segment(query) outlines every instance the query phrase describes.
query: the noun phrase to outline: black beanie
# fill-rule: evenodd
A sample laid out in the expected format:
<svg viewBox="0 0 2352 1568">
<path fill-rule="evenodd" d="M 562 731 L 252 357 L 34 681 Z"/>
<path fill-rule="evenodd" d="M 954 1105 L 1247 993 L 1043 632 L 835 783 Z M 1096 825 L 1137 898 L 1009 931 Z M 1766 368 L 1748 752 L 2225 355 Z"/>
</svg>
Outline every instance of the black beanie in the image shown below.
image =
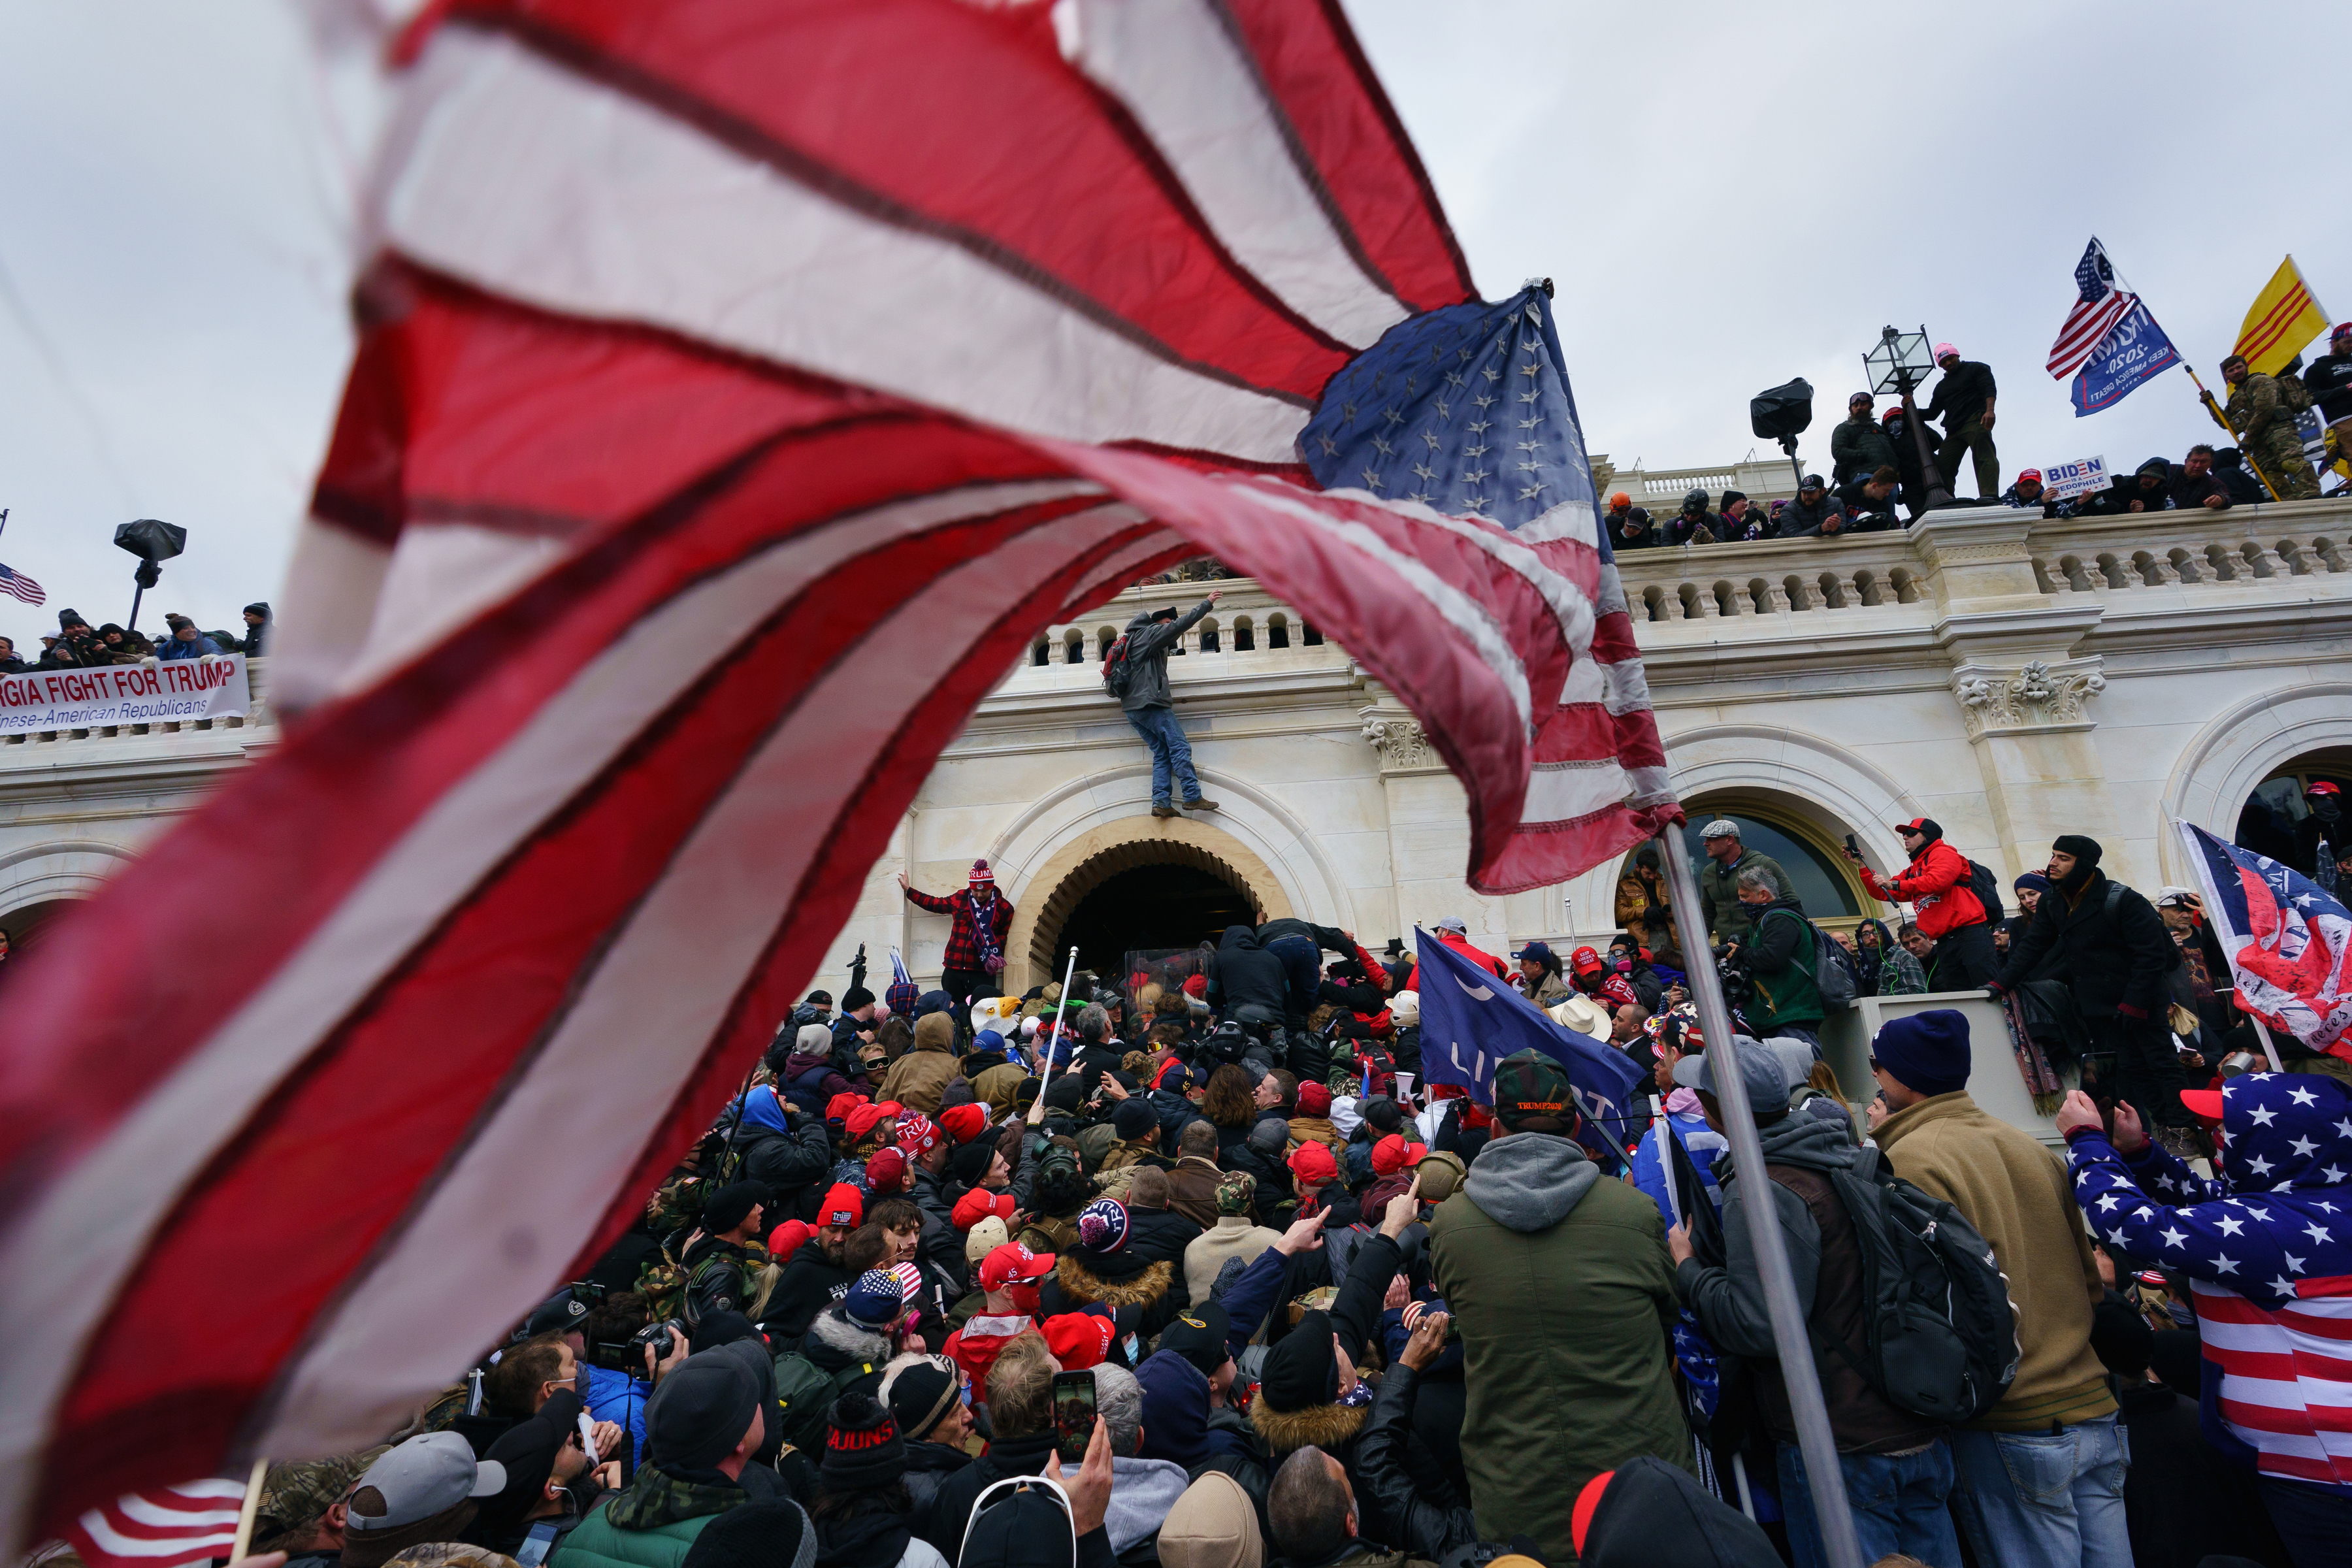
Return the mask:
<svg viewBox="0 0 2352 1568">
<path fill-rule="evenodd" d="M 733 1230 L 742 1224 L 755 1206 L 764 1206 L 768 1196 L 765 1187 L 759 1183 L 739 1182 L 717 1190 L 705 1200 L 701 1227 L 709 1234 L 716 1236 Z"/>
<path fill-rule="evenodd" d="M 986 1174 L 997 1152 L 997 1144 L 986 1139 L 977 1139 L 956 1148 L 948 1160 L 948 1171 L 954 1182 L 967 1188 L 977 1185 Z"/>
<path fill-rule="evenodd" d="M 822 1482 L 829 1490 L 848 1491 L 882 1488 L 903 1479 L 908 1458 L 899 1428 L 891 1413 L 865 1392 L 845 1394 L 829 1410 L 825 1452 L 821 1467 Z"/>
<path fill-rule="evenodd" d="M 799 1505 L 787 1497 L 737 1507 L 711 1519 L 692 1542 L 679 1568 L 811 1568 L 815 1555 L 815 1532 Z"/>
<path fill-rule="evenodd" d="M 2096 841 L 2084 835 L 2060 835 L 2053 842 L 2053 850 L 2074 856 L 2084 868 L 2097 866 L 2103 856 L 2103 847 Z"/>
<path fill-rule="evenodd" d="M 759 1411 L 760 1391 L 741 1362 L 721 1350 L 693 1355 L 664 1378 L 646 1408 L 647 1450 L 645 1458 L 671 1472 L 711 1469 L 735 1449 Z"/>
<path fill-rule="evenodd" d="M 888 1398 L 890 1413 L 907 1439 L 919 1440 L 942 1420 L 958 1397 L 958 1383 L 950 1373 L 929 1363 L 917 1363 L 897 1373 L 892 1380 Z"/>
<path fill-rule="evenodd" d="M 1157 1118 L 1149 1103 L 1138 1096 L 1118 1102 L 1112 1118 L 1113 1126 L 1120 1140 L 1130 1142 L 1141 1138 L 1157 1124 Z"/>
<path fill-rule="evenodd" d="M 740 1311 L 730 1310 L 705 1313 L 694 1327 L 689 1339 L 690 1352 L 697 1352 L 716 1348 L 745 1339 L 764 1339 L 758 1329 L 746 1315 Z"/>
<path fill-rule="evenodd" d="M 1076 1112 L 1086 1099 L 1085 1083 L 1074 1073 L 1066 1073 L 1057 1077 L 1044 1091 L 1044 1098 L 1049 1109 Z"/>
<path fill-rule="evenodd" d="M 1402 1113 L 1392 1099 L 1385 1096 L 1374 1096 L 1362 1104 L 1363 1121 L 1383 1134 L 1400 1131 L 1402 1125 Z"/>
<path fill-rule="evenodd" d="M 1333 1404 L 1338 1398 L 1339 1384 L 1331 1323 L 1327 1312 L 1309 1310 L 1292 1331 L 1266 1353 L 1260 1386 L 1271 1410 L 1280 1413 L 1292 1413 Z"/>
</svg>

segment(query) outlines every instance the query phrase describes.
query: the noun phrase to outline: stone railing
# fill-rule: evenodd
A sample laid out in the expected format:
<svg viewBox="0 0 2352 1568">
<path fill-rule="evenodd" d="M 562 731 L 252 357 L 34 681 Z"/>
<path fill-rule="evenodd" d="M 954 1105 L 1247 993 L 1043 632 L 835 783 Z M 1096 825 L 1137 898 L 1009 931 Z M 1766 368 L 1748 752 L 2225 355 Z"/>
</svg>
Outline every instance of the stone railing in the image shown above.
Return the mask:
<svg viewBox="0 0 2352 1568">
<path fill-rule="evenodd" d="M 264 731 L 274 736 L 278 725 L 268 700 L 267 658 L 247 663 L 251 695 L 248 714 L 243 717 L 40 731 L 23 731 L 0 735 L 0 770 L 18 766 L 42 766 L 58 754 L 55 749 L 138 737 L 189 736 L 238 731 Z M 261 737 L 246 736 L 240 744 Z"/>
<path fill-rule="evenodd" d="M 2237 595 L 2352 597 L 2352 500 L 2323 500 L 2100 518 L 2047 520 L 2009 509 L 1965 508 L 1937 513 L 1906 531 L 1814 539 L 1659 548 L 1625 553 L 1618 561 L 1631 614 L 1644 635 L 1656 635 L 1661 624 L 1772 616 L 1824 616 L 1918 605 L 1905 619 L 1929 622 L 1953 595 L 1941 577 L 1956 569 L 1970 578 L 1964 597 L 1980 598 L 1987 587 L 2085 601 L 2152 589 L 2237 590 Z M 1987 584 L 1987 574 L 2012 580 Z"/>
<path fill-rule="evenodd" d="M 1348 657 L 1290 606 L 1258 588 L 1252 579 L 1234 579 L 1217 583 L 1154 584 L 1129 590 L 1085 618 L 1051 626 L 1034 639 L 1027 658 L 1008 673 L 999 693 L 1040 692 L 1095 685 L 1106 652 L 1135 615 L 1167 605 L 1186 613 L 1213 586 L 1223 595 L 1204 618 L 1183 633 L 1171 655 L 1171 677 L 1180 680 L 1214 675 L 1261 675 L 1326 663 L 1344 665 Z"/>
</svg>

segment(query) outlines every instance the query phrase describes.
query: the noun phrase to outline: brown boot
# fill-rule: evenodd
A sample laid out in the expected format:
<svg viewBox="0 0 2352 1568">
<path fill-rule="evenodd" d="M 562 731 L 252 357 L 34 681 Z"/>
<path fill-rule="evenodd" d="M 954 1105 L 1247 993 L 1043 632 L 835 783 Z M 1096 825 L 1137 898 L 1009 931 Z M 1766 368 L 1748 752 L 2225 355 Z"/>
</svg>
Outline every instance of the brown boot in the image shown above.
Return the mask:
<svg viewBox="0 0 2352 1568">
<path fill-rule="evenodd" d="M 1214 812 L 1220 808 L 1217 802 L 1203 798 L 1197 798 L 1184 802 L 1184 808 L 1192 811 Z"/>
<path fill-rule="evenodd" d="M 1176 806 L 1166 805 L 1154 805 L 1150 815 L 1157 818 L 1167 818 L 1175 817 L 1181 815 Z"/>
</svg>

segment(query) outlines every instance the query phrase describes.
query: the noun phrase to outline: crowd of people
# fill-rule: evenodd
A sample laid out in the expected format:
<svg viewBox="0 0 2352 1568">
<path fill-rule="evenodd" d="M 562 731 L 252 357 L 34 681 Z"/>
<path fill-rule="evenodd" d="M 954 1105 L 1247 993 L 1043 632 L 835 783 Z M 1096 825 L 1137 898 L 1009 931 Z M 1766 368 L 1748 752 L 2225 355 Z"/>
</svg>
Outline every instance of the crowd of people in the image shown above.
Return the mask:
<svg viewBox="0 0 2352 1568">
<path fill-rule="evenodd" d="M 2230 395 L 2224 406 L 2238 446 L 2193 445 L 2178 464 L 2158 455 L 2103 487 L 2061 499 L 2045 494 L 2042 472 L 2028 467 L 2005 489 L 1992 433 L 1997 420 L 1997 386 L 1990 365 L 1967 359 L 1949 342 L 1935 345 L 1940 375 L 1916 433 L 1900 401 L 1879 414 L 1874 394 L 1857 391 L 1849 398 L 1848 414 L 1831 432 L 1832 472 L 1804 474 L 1796 497 L 1758 504 L 1739 490 L 1689 489 L 1677 512 L 1661 521 L 1623 490 L 1609 496 L 1605 514 L 1612 546 L 1619 552 L 1667 546 L 1835 536 L 1900 530 L 1927 510 L 1926 450 L 1948 491 L 1957 491 L 1960 459 L 1973 466 L 1978 502 L 2040 509 L 2045 518 L 2113 515 L 2315 498 L 2323 493 L 2295 421 L 2300 411 L 2318 409 L 2330 466 L 2352 456 L 2352 321 L 2334 328 L 2328 353 L 2297 373 L 2255 374 L 2234 353 L 2220 368 Z M 2348 479 L 2329 494 L 2352 492 Z"/>
<path fill-rule="evenodd" d="M 1656 1091 L 1622 1121 L 1596 1125 L 1551 1052 L 1510 1055 L 1484 1099 L 1424 1079 L 1416 958 L 1295 919 L 1230 927 L 1187 966 L 992 995 L 1003 909 L 984 865 L 950 898 L 952 986 L 810 993 L 746 1083 L 610 1253 L 379 1447 L 274 1467 L 264 1483 L 255 1547 L 312 1568 L 667 1568 L 1166 1563 L 1171 1568 L 1516 1563 L 1821 1564 L 1829 1559 L 1770 1321 L 1727 1119 L 1752 1121 L 1865 1563 L 2191 1565 L 2216 1552 L 2277 1565 L 2337 1562 L 2352 1536 L 2352 1484 L 2337 1457 L 2352 1403 L 2304 1361 L 2344 1329 L 2329 1290 L 2352 1129 L 2352 1073 L 2284 1039 L 2285 1074 L 2264 1068 L 2191 895 L 2146 897 L 2105 877 L 2096 842 L 2070 835 L 2004 900 L 1930 819 L 1898 825 L 1910 863 L 1864 884 L 1912 918 L 1827 935 L 1776 865 L 1725 818 L 1704 825 L 1699 921 L 1733 1008 L 1736 1078 L 1701 1025 L 1654 856 L 1628 871 L 1608 946 L 1484 952 L 1454 918 L 1431 935 L 1590 1044 L 1624 1053 Z M 2002 998 L 2020 1032 L 1989 1043 L 1951 1008 L 1888 1021 L 1872 1042 L 1873 1085 L 1842 1084 L 1818 1044 L 1823 1017 L 1847 997 L 1933 987 Z M 2048 1067 L 2043 1052 L 2084 1084 L 2059 1109 L 2072 1166 L 1970 1098 L 1972 1075 Z"/>
<path fill-rule="evenodd" d="M 243 609 L 243 636 L 225 630 L 202 631 L 192 618 L 175 612 L 165 615 L 166 631 L 159 640 L 110 621 L 93 628 L 79 612 L 68 607 L 58 612 L 57 632 L 40 635 L 41 651 L 28 658 L 13 638 L 0 635 L 0 673 L 20 673 L 29 669 L 84 668 L 100 666 L 140 664 L 149 659 L 177 660 L 236 652 L 256 658 L 265 655 L 273 629 L 273 616 L 268 603 L 257 600 Z"/>
</svg>

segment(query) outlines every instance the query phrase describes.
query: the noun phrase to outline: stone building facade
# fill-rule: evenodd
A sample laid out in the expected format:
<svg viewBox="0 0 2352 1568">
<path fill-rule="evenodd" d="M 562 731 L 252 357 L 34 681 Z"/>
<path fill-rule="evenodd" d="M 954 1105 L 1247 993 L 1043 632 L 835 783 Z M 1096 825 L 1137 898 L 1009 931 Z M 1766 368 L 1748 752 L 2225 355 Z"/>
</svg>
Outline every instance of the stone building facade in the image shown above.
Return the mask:
<svg viewBox="0 0 2352 1568">
<path fill-rule="evenodd" d="M 1863 899 L 1837 850 L 1848 833 L 1880 868 L 1902 863 L 1891 823 L 1924 814 L 2004 878 L 2041 863 L 2055 834 L 2091 834 L 2120 879 L 2150 889 L 2186 875 L 2166 824 L 2176 816 L 2231 837 L 2256 792 L 2291 814 L 2311 776 L 2352 779 L 2352 502 L 2314 502 L 2051 522 L 2011 509 L 1950 508 L 1900 534 L 1644 551 L 1621 563 L 1671 765 L 1693 820 L 1732 814 L 1791 865 L 1812 913 L 1831 922 L 1889 911 Z M 1172 685 L 1214 815 L 1152 818 L 1148 756 L 1098 683 L 1100 649 L 1138 608 L 1197 601 L 1195 584 L 1136 587 L 1082 620 L 1045 629 L 941 758 L 876 866 L 817 982 L 838 992 L 859 943 L 880 976 L 895 946 L 919 979 L 937 976 L 948 923 L 903 900 L 895 877 L 947 892 L 983 857 L 1016 909 L 1005 980 L 1014 989 L 1045 979 L 1069 946 L 1117 942 L 1103 906 L 1166 906 L 1186 942 L 1251 910 L 1345 927 L 1373 949 L 1444 914 L 1462 914 L 1479 943 L 1498 952 L 1533 937 L 1593 942 L 1614 930 L 1619 867 L 1601 867 L 1567 885 L 1491 900 L 1466 892 L 1464 796 L 1408 713 L 1343 651 L 1250 582 L 1234 582 L 1171 663 Z M 0 740 L 0 925 L 20 941 L 137 850 L 148 834 L 277 737 L 265 704 L 245 723 Z"/>
</svg>

